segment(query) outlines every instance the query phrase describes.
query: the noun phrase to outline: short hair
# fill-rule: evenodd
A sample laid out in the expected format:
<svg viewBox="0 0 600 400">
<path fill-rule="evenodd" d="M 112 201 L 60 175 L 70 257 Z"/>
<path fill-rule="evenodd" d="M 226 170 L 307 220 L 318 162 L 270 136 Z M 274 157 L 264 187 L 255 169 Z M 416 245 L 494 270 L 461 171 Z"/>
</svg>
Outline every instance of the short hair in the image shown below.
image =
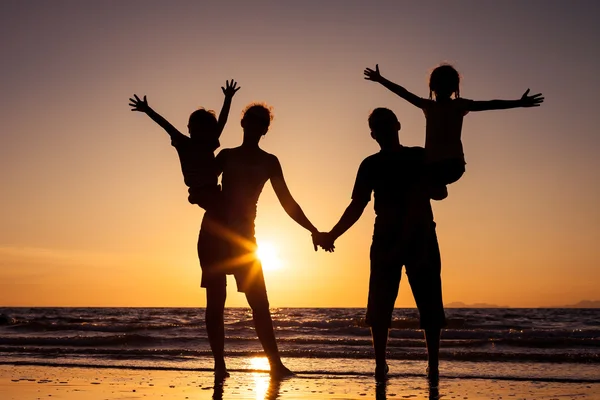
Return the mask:
<svg viewBox="0 0 600 400">
<path fill-rule="evenodd" d="M 208 110 L 201 108 L 191 113 L 189 119 L 189 125 L 198 126 L 204 129 L 216 129 L 217 125 L 217 120 L 215 112 L 212 110 Z"/>
<path fill-rule="evenodd" d="M 430 91 L 429 98 L 432 99 L 432 93 L 446 92 L 450 94 L 454 93 L 456 97 L 460 97 L 460 75 L 456 69 L 450 64 L 444 63 L 437 67 L 431 72 L 429 80 L 429 87 Z"/>
<path fill-rule="evenodd" d="M 274 118 L 272 111 L 272 107 L 268 106 L 267 104 L 263 103 L 254 102 L 249 104 L 242 112 L 242 120 L 253 119 L 261 124 L 267 129 Z"/>
<path fill-rule="evenodd" d="M 370 114 L 368 119 L 368 123 L 371 131 L 379 131 L 392 128 L 398 123 L 398 119 L 394 112 L 386 108 L 381 107 L 373 110 Z"/>
</svg>

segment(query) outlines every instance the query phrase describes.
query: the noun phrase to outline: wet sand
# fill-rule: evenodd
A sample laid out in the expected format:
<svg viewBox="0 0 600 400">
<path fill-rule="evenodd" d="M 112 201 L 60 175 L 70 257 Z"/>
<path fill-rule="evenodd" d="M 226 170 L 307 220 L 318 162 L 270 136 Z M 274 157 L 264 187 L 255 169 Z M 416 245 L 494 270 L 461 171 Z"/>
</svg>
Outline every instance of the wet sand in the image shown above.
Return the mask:
<svg viewBox="0 0 600 400">
<path fill-rule="evenodd" d="M 110 400 L 117 399 L 189 399 L 272 400 L 276 399 L 287 400 L 318 399 L 328 400 L 357 399 L 468 399 L 472 400 L 495 399 L 543 399 L 552 400 L 583 399 L 600 400 L 600 383 L 577 383 L 476 379 L 441 379 L 438 388 L 431 388 L 424 377 L 392 377 L 386 385 L 377 385 L 372 377 L 344 375 L 321 375 L 303 374 L 281 381 L 271 380 L 267 372 L 232 372 L 222 385 L 215 385 L 212 373 L 205 371 L 171 371 L 159 370 L 31 366 L 20 366 L 2 365 L 0 369 L 0 396 L 1 400 L 58 399 Z"/>
</svg>

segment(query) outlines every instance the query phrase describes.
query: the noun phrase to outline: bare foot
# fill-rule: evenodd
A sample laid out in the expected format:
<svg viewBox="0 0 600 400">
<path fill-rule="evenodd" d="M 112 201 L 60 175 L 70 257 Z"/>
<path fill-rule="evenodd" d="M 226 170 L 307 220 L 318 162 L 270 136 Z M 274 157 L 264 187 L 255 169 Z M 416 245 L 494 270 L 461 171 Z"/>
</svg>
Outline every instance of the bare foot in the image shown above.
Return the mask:
<svg viewBox="0 0 600 400">
<path fill-rule="evenodd" d="M 270 373 L 271 377 L 275 379 L 282 379 L 290 377 L 295 375 L 294 373 L 282 364 L 274 366 L 271 366 Z"/>
<path fill-rule="evenodd" d="M 389 366 L 386 364 L 382 365 L 377 365 L 375 369 L 375 376 L 376 382 L 385 382 L 388 378 Z"/>
<path fill-rule="evenodd" d="M 215 366 L 214 371 L 215 381 L 221 381 L 230 376 L 229 372 L 226 370 L 226 366 L 223 364 L 224 365 Z"/>
</svg>

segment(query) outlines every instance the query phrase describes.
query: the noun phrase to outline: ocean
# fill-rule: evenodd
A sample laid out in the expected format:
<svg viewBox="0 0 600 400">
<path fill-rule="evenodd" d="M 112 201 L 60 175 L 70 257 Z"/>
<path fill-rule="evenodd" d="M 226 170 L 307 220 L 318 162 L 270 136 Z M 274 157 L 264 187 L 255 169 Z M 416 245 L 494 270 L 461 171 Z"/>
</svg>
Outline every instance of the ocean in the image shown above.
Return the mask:
<svg viewBox="0 0 600 400">
<path fill-rule="evenodd" d="M 11 365 L 78 366 L 100 368 L 121 368 L 204 371 L 212 369 L 212 359 L 204 324 L 204 308 L 0 308 L 0 364 Z M 600 382 L 600 309 L 447 309 L 448 327 L 442 334 L 440 371 L 442 377 L 595 383 Z M 371 375 L 374 367 L 370 333 L 364 322 L 364 308 L 277 308 L 272 311 L 280 351 L 285 364 L 294 371 L 303 374 L 328 375 Z M 418 314 L 416 309 L 395 309 L 387 356 L 393 376 L 423 376 L 426 364 L 426 350 L 422 331 L 418 330 Z M 269 369 L 255 334 L 250 308 L 227 308 L 226 313 L 226 358 L 229 370 L 237 371 Z"/>
</svg>

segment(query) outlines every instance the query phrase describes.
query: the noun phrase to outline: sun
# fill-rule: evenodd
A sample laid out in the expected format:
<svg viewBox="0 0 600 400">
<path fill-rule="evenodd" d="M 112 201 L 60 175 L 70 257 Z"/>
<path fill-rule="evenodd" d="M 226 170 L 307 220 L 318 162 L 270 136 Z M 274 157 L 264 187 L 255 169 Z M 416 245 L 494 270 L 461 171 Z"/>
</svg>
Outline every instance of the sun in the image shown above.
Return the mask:
<svg viewBox="0 0 600 400">
<path fill-rule="evenodd" d="M 272 243 L 268 242 L 259 242 L 257 245 L 256 255 L 261 262 L 264 271 L 271 271 L 279 269 L 283 266 L 278 255 L 278 252 L 276 248 Z"/>
</svg>

